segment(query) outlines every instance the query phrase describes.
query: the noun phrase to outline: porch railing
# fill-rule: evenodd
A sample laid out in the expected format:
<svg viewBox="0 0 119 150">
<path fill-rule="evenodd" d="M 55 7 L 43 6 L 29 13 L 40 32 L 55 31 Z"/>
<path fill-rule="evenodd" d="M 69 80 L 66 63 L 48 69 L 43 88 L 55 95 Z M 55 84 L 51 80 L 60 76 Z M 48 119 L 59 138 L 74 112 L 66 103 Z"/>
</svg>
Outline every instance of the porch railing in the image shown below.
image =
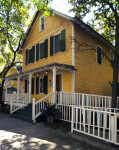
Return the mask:
<svg viewBox="0 0 119 150">
<path fill-rule="evenodd" d="M 43 98 L 41 99 L 36 102 L 35 103 L 35 98 L 33 98 L 32 109 L 32 119 L 35 124 L 35 119 L 41 114 L 42 110 L 46 109 L 47 106 L 52 105 L 56 102 L 55 101 L 56 93 L 53 92 Z"/>
<path fill-rule="evenodd" d="M 11 99 L 10 104 L 10 114 L 11 114 L 20 109 L 28 105 L 29 101 L 29 98 L 30 94 L 28 93 L 26 94 L 25 94 L 17 99 L 13 101 Z"/>
<path fill-rule="evenodd" d="M 101 139 L 105 141 L 110 142 L 114 144 L 119 145 L 119 122 L 117 120 L 119 117 L 119 109 L 116 109 L 114 113 L 112 113 L 110 108 L 105 109 L 101 108 L 82 107 L 72 106 L 72 115 L 71 130 L 72 132 L 75 131 L 89 135 L 96 138 Z"/>
<path fill-rule="evenodd" d="M 94 95 L 92 94 L 76 93 L 66 92 L 59 92 L 58 99 L 58 104 L 70 105 L 81 106 L 85 106 L 98 107 L 107 108 L 111 108 L 111 104 L 112 98 L 109 96 Z M 119 99 L 118 97 L 117 107 L 119 107 Z"/>
<path fill-rule="evenodd" d="M 15 94 L 6 94 L 5 97 L 5 102 L 10 103 L 10 101 L 13 101 L 17 99 L 17 93 L 13 93 Z M 19 93 L 19 97 L 21 97 L 25 95 L 27 93 Z"/>
</svg>

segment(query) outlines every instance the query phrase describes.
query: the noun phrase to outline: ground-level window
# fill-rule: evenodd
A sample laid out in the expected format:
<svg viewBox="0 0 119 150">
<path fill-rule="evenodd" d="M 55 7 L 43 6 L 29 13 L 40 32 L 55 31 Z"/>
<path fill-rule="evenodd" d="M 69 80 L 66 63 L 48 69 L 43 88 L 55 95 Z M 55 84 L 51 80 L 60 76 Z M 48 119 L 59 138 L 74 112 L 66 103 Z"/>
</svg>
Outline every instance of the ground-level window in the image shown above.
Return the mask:
<svg viewBox="0 0 119 150">
<path fill-rule="evenodd" d="M 39 81 L 40 89 L 40 93 L 44 93 L 44 77 L 41 77 Z"/>
<path fill-rule="evenodd" d="M 48 76 L 43 76 L 41 77 L 37 77 L 36 80 L 36 94 L 47 94 L 48 86 L 48 82 L 47 84 L 48 80 Z"/>
</svg>

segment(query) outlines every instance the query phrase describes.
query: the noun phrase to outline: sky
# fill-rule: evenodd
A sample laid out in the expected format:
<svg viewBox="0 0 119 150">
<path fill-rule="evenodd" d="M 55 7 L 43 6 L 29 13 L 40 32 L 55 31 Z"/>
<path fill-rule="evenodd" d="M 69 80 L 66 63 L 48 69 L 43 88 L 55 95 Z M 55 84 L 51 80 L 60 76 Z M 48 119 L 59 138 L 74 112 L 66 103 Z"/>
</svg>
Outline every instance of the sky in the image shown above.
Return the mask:
<svg viewBox="0 0 119 150">
<path fill-rule="evenodd" d="M 72 8 L 71 4 L 68 3 L 68 0 L 53 0 L 51 5 L 50 5 L 52 8 L 53 9 L 60 12 L 70 16 L 73 17 L 76 15 L 72 12 L 70 12 L 68 11 Z M 91 19 L 92 15 L 91 12 L 90 14 L 86 16 L 83 20 L 85 21 L 83 22 L 86 22 Z M 35 12 L 35 11 L 32 10 L 30 13 L 31 18 L 32 18 Z"/>
</svg>

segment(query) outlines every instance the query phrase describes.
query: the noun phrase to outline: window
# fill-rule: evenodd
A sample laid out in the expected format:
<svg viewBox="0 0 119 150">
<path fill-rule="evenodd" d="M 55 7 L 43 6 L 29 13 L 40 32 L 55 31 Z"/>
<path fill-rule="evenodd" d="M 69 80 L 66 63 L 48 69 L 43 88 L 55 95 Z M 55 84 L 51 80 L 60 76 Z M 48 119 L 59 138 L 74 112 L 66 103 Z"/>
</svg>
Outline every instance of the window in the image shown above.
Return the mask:
<svg viewBox="0 0 119 150">
<path fill-rule="evenodd" d="M 44 16 L 40 18 L 40 31 L 43 31 L 41 30 L 45 29 L 45 17 Z"/>
<path fill-rule="evenodd" d="M 50 37 L 50 56 L 52 56 L 52 55 L 62 51 L 65 51 L 65 30 L 62 31 L 58 34 Z"/>
<path fill-rule="evenodd" d="M 98 64 L 102 64 L 102 49 L 101 48 L 97 46 L 97 62 Z"/>
<path fill-rule="evenodd" d="M 12 80 L 11 82 L 12 86 L 14 84 L 14 80 Z"/>
<path fill-rule="evenodd" d="M 48 82 L 47 84 L 48 80 L 48 76 L 43 76 L 45 77 L 37 77 L 36 80 L 36 94 L 42 93 L 43 95 L 43 93 L 46 94 L 47 94 L 48 88 Z"/>
<path fill-rule="evenodd" d="M 35 51 L 35 47 L 34 45 L 31 49 L 27 50 L 26 51 L 26 65 L 30 63 L 33 63 L 34 61 Z"/>
<path fill-rule="evenodd" d="M 44 77 L 40 78 L 39 82 L 40 80 L 39 86 L 40 84 L 40 93 L 44 93 Z"/>
<path fill-rule="evenodd" d="M 38 59 L 47 58 L 48 56 L 48 39 L 47 39 L 41 43 L 38 43 L 36 46 L 36 61 L 40 60 Z"/>
</svg>

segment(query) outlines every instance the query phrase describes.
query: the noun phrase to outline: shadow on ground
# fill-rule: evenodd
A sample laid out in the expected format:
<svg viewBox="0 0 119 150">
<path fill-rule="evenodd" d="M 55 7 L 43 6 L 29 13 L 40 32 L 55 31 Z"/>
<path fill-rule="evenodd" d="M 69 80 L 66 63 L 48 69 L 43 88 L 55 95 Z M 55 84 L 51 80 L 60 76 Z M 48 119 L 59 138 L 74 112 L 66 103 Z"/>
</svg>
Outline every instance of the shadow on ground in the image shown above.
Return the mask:
<svg viewBox="0 0 119 150">
<path fill-rule="evenodd" d="M 44 123 L 34 124 L 30 123 L 10 117 L 9 115 L 3 114 L 0 113 L 0 145 L 2 150 L 7 149 L 17 150 L 15 149 L 24 150 L 36 150 L 34 149 L 43 150 L 49 150 L 53 149 L 58 150 L 70 149 L 83 150 L 94 150 L 95 148 L 75 140 L 71 138 L 67 135 L 70 130 L 70 124 L 59 121 L 58 121 L 53 124 L 42 124 Z"/>
</svg>

